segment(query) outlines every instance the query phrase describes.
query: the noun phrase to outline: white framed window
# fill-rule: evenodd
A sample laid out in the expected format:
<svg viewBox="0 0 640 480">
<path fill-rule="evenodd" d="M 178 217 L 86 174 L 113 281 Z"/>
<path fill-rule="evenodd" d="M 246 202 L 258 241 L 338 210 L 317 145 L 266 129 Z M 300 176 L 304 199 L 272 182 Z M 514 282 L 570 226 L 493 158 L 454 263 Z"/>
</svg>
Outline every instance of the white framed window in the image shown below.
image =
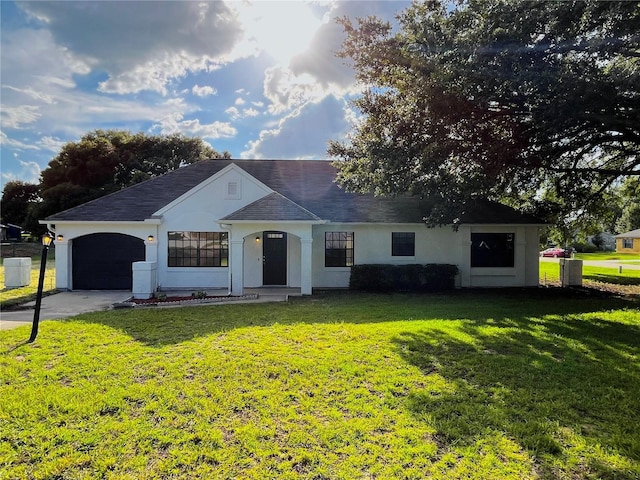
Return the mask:
<svg viewBox="0 0 640 480">
<path fill-rule="evenodd" d="M 411 257 L 415 256 L 415 232 L 392 232 L 392 256 L 407 256 Z"/>
<path fill-rule="evenodd" d="M 354 232 L 325 232 L 325 267 L 349 267 L 354 265 Z"/>
</svg>

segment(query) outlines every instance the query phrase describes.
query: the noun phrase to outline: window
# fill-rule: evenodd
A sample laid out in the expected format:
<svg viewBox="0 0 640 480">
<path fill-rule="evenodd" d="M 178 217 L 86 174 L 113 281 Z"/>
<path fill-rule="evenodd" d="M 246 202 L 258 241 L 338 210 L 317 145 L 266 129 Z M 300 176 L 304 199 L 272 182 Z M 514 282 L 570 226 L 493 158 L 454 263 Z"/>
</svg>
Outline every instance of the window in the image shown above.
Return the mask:
<svg viewBox="0 0 640 480">
<path fill-rule="evenodd" d="M 354 264 L 354 232 L 325 232 L 325 267 L 348 267 Z"/>
<path fill-rule="evenodd" d="M 622 245 L 624 249 L 629 249 L 633 248 L 633 238 L 623 238 L 622 241 L 623 245 Z"/>
<path fill-rule="evenodd" d="M 415 232 L 392 232 L 392 256 L 415 256 Z"/>
<path fill-rule="evenodd" d="M 514 267 L 515 233 L 471 233 L 471 267 Z"/>
<path fill-rule="evenodd" d="M 168 232 L 168 267 L 228 267 L 228 233 L 224 232 Z"/>
</svg>

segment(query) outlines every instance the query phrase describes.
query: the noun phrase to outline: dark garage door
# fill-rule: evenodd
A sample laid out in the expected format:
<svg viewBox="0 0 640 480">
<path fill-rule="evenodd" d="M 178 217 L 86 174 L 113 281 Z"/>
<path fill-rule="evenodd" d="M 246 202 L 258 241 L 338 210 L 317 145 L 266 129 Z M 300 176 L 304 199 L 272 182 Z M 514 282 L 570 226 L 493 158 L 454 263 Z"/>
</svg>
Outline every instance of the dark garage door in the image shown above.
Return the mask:
<svg viewBox="0 0 640 480">
<path fill-rule="evenodd" d="M 102 233 L 88 235 L 74 239 L 72 246 L 72 264 L 73 290 L 132 290 L 132 262 L 145 261 L 145 248 L 143 240 L 131 236 L 114 233 Z"/>
</svg>

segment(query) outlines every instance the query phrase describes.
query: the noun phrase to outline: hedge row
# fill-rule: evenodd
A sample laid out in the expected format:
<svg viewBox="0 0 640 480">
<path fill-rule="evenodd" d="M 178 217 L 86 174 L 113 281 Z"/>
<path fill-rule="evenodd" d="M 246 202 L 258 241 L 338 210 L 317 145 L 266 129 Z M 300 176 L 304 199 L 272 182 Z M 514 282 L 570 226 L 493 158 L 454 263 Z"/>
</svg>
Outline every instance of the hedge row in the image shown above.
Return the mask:
<svg viewBox="0 0 640 480">
<path fill-rule="evenodd" d="M 377 264 L 352 265 L 349 285 L 349 289 L 373 292 L 389 292 L 393 291 L 410 292 L 429 292 L 449 290 L 455 288 L 455 277 L 458 272 L 457 266 L 448 264 L 419 264 L 399 265 Z"/>
</svg>

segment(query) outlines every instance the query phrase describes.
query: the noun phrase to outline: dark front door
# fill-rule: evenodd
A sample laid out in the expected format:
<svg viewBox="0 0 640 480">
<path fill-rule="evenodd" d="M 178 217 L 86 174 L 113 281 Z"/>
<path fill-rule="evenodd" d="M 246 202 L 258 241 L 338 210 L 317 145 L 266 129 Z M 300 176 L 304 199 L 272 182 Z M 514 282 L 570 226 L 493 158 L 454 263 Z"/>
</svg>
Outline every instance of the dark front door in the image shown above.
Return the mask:
<svg viewBox="0 0 640 480">
<path fill-rule="evenodd" d="M 72 248 L 72 281 L 74 290 L 132 290 L 132 262 L 145 261 L 145 248 L 143 240 L 128 235 L 113 233 L 101 233 L 97 234 L 91 234 L 73 239 Z"/>
<path fill-rule="evenodd" d="M 263 285 L 287 285 L 287 234 L 283 232 L 269 231 L 263 233 Z"/>
</svg>

